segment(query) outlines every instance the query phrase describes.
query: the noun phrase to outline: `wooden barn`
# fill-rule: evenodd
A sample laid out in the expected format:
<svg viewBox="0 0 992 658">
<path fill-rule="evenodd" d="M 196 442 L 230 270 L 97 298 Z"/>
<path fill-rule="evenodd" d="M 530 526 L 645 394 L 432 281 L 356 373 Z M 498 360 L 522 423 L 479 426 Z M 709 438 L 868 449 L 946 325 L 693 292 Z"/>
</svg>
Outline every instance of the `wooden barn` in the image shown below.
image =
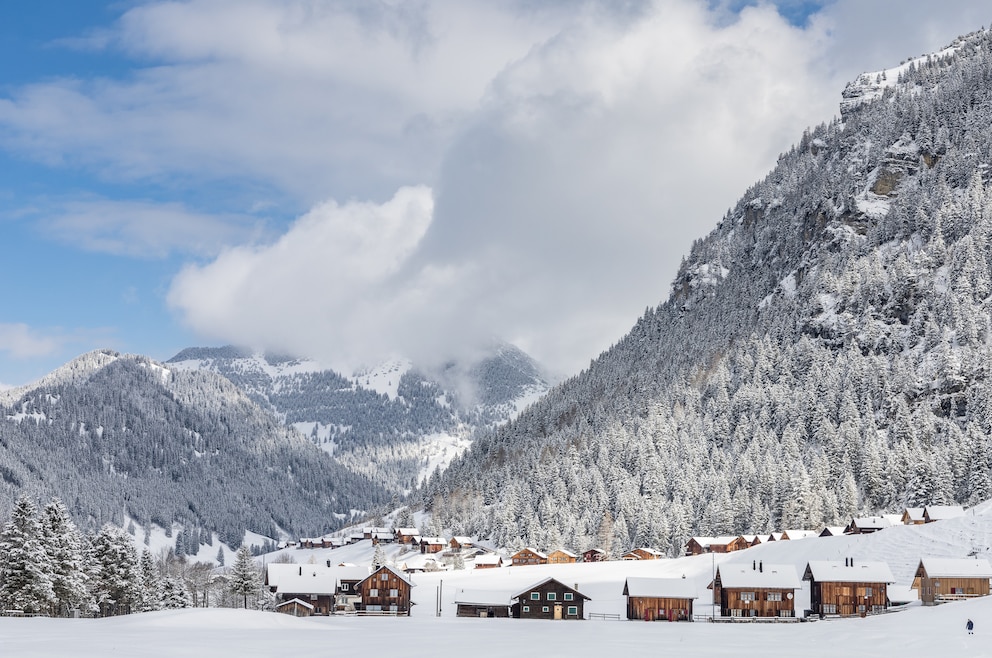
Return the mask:
<svg viewBox="0 0 992 658">
<path fill-rule="evenodd" d="M 713 604 L 720 607 L 720 616 L 731 618 L 771 617 L 786 618 L 795 616 L 795 591 L 803 586 L 794 567 L 790 565 L 765 565 L 760 561 L 753 561 L 752 565 L 730 564 L 721 565 L 717 568 L 716 575 L 710 586 L 713 590 Z"/>
<path fill-rule="evenodd" d="M 845 530 L 845 534 L 868 534 L 888 528 L 894 525 L 890 519 L 883 516 L 873 516 L 871 517 L 865 517 L 853 518 L 851 522 Z"/>
<path fill-rule="evenodd" d="M 881 562 L 871 562 L 846 558 L 843 563 L 836 561 L 820 561 L 808 562 L 803 579 L 810 582 L 810 600 L 812 613 L 821 616 L 832 615 L 849 616 L 858 615 L 862 616 L 885 611 L 888 607 L 887 586 L 895 582 L 887 563 Z"/>
<path fill-rule="evenodd" d="M 507 591 L 494 590 L 490 591 L 482 590 L 459 590 L 455 596 L 456 616 L 461 617 L 504 618 L 510 617 L 511 605 L 511 593 Z"/>
<path fill-rule="evenodd" d="M 314 612 L 314 606 L 297 598 L 294 598 L 288 601 L 285 601 L 276 605 L 275 609 L 277 613 L 287 614 L 298 617 L 310 617 Z"/>
<path fill-rule="evenodd" d="M 961 517 L 966 514 L 962 506 L 953 506 L 933 505 L 924 507 L 924 518 L 925 524 L 942 520 Z"/>
<path fill-rule="evenodd" d="M 925 523 L 924 512 L 924 508 L 920 507 L 906 507 L 900 519 L 903 525 L 920 525 Z"/>
<path fill-rule="evenodd" d="M 590 599 L 575 588 L 567 586 L 555 579 L 549 577 L 512 596 L 517 602 L 514 606 L 514 616 L 525 619 L 544 619 L 551 620 L 584 619 L 584 602 Z"/>
<path fill-rule="evenodd" d="M 915 574 L 912 588 L 918 590 L 920 599 L 924 605 L 935 605 L 947 602 L 989 595 L 992 575 L 992 567 L 987 560 L 966 558 L 959 559 L 941 558 L 924 558 L 920 562 Z"/>
<path fill-rule="evenodd" d="M 557 549 L 547 554 L 547 564 L 573 564 L 578 562 L 579 555 L 563 549 Z"/>
<path fill-rule="evenodd" d="M 694 599 L 698 598 L 695 583 L 684 578 L 659 578 L 631 577 L 626 580 L 623 593 L 627 598 L 627 618 L 631 620 L 660 621 L 692 621 Z"/>
<path fill-rule="evenodd" d="M 357 584 L 358 593 L 361 597 L 360 611 L 368 613 L 388 613 L 409 616 L 411 607 L 411 590 L 414 585 L 406 575 L 388 566 L 382 566 L 366 578 Z"/>
<path fill-rule="evenodd" d="M 529 547 L 521 550 L 511 556 L 511 562 L 512 566 L 520 566 L 542 564 L 547 564 L 548 560 L 547 555 Z"/>
<path fill-rule="evenodd" d="M 503 566 L 503 561 L 501 556 L 495 553 L 486 553 L 475 557 L 474 562 L 474 569 L 482 569 L 499 568 Z"/>
</svg>

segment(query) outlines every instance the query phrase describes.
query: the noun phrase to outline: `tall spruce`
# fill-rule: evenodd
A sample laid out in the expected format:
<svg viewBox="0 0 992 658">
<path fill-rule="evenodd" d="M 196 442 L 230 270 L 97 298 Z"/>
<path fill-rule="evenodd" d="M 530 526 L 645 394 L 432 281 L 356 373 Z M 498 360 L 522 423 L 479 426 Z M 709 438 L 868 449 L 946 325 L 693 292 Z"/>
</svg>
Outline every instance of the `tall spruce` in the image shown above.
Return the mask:
<svg viewBox="0 0 992 658">
<path fill-rule="evenodd" d="M 7 610 L 18 610 L 27 613 L 47 613 L 56 603 L 57 599 L 52 577 L 54 566 L 46 550 L 37 508 L 33 501 L 23 494 L 16 502 L 9 521 L 0 533 L 0 602 Z"/>
</svg>

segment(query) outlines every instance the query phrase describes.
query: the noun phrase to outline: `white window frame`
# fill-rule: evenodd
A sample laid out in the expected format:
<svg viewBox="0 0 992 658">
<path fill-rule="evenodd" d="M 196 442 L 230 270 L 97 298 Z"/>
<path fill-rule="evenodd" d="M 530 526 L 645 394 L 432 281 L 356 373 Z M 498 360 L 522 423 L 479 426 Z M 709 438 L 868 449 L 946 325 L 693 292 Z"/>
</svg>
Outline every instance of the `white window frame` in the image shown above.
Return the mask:
<svg viewBox="0 0 992 658">
<path fill-rule="evenodd" d="M 380 594 L 378 594 L 379 590 L 376 588 L 371 588 L 369 591 L 369 596 L 372 597 L 376 597 Z"/>
<path fill-rule="evenodd" d="M 577 616 L 578 614 L 577 606 L 573 605 L 567 607 L 567 612 L 566 614 L 570 616 Z"/>
<path fill-rule="evenodd" d="M 563 596 L 564 596 L 564 601 L 573 601 L 574 597 L 573 593 L 569 592 L 565 592 Z"/>
<path fill-rule="evenodd" d="M 540 599 L 540 592 L 531 592 L 530 595 L 530 600 L 535 601 L 539 601 Z"/>
<path fill-rule="evenodd" d="M 547 600 L 550 601 L 556 601 L 557 599 L 557 593 L 555 592 L 548 592 L 547 595 Z"/>
</svg>

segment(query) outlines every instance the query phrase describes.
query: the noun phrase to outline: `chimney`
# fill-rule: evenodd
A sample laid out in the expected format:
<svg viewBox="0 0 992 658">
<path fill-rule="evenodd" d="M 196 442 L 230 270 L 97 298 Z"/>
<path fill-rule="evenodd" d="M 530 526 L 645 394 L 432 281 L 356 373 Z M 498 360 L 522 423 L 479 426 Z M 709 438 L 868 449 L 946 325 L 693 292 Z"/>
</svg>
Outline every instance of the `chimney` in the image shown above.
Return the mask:
<svg viewBox="0 0 992 658">
<path fill-rule="evenodd" d="M 300 566 L 299 569 L 299 575 L 302 576 L 302 566 Z"/>
<path fill-rule="evenodd" d="M 763 574 L 763 561 L 761 562 L 759 562 L 759 572 L 762 572 Z"/>
<path fill-rule="evenodd" d="M 757 562 L 755 561 L 753 561 L 752 566 L 752 570 L 757 570 Z"/>
<path fill-rule="evenodd" d="M 331 562 L 332 561 L 328 560 L 326 562 L 327 567 L 330 568 L 331 566 Z"/>
</svg>

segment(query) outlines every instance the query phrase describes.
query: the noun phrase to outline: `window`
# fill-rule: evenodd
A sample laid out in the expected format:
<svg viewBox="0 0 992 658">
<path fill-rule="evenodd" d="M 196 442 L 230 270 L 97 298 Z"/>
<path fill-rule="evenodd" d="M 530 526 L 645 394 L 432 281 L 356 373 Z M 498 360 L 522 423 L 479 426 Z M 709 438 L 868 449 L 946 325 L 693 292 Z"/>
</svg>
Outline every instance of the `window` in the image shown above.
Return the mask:
<svg viewBox="0 0 992 658">
<path fill-rule="evenodd" d="M 382 606 L 380 605 L 367 605 L 365 610 L 372 611 L 380 611 L 382 610 Z"/>
<path fill-rule="evenodd" d="M 782 592 L 768 592 L 766 601 L 774 601 L 778 602 L 782 601 Z"/>
<path fill-rule="evenodd" d="M 540 599 L 540 593 L 538 592 L 531 592 L 530 595 L 530 599 L 535 601 L 539 601 Z"/>
<path fill-rule="evenodd" d="M 565 601 L 573 601 L 574 597 L 573 593 L 569 592 L 565 592 L 563 596 Z"/>
<path fill-rule="evenodd" d="M 863 605 L 859 605 L 858 608 L 859 613 L 863 613 L 866 611 L 866 607 Z"/>
<path fill-rule="evenodd" d="M 388 578 L 388 574 L 384 572 L 380 574 L 380 580 L 382 581 L 386 581 Z"/>
<path fill-rule="evenodd" d="M 755 592 L 740 592 L 740 601 L 755 601 Z"/>
<path fill-rule="evenodd" d="M 568 606 L 567 609 L 567 615 L 572 616 L 577 616 L 578 612 L 577 611 L 577 606 Z"/>
<path fill-rule="evenodd" d="M 530 611 L 530 606 L 523 606 L 523 612 L 525 613 L 529 613 Z"/>
<path fill-rule="evenodd" d="M 557 593 L 553 592 L 548 592 L 547 595 L 547 600 L 549 601 L 553 601 L 557 600 Z"/>
<path fill-rule="evenodd" d="M 793 615 L 793 611 L 791 610 L 780 610 L 779 612 L 779 616 L 782 617 L 792 617 Z"/>
<path fill-rule="evenodd" d="M 543 606 L 542 608 L 542 612 L 544 613 L 548 613 L 549 611 L 549 606 Z"/>
<path fill-rule="evenodd" d="M 396 605 L 391 605 L 390 604 L 389 609 L 391 612 L 397 612 L 398 610 L 398 606 Z"/>
<path fill-rule="evenodd" d="M 389 592 L 389 596 L 392 597 L 398 597 L 398 589 L 390 589 Z"/>
<path fill-rule="evenodd" d="M 369 595 L 370 597 L 374 597 L 378 596 L 378 589 L 374 588 L 373 588 L 369 590 Z"/>
<path fill-rule="evenodd" d="M 740 609 L 736 609 L 736 608 L 730 610 L 730 616 L 735 617 L 741 617 L 742 615 L 742 610 Z"/>
<path fill-rule="evenodd" d="M 870 587 L 866 587 L 865 590 L 865 596 L 868 597 L 872 596 L 872 588 Z"/>
<path fill-rule="evenodd" d="M 836 604 L 831 604 L 825 603 L 821 605 L 821 612 L 824 614 L 837 614 L 837 608 Z"/>
<path fill-rule="evenodd" d="M 342 583 L 341 586 L 341 590 L 345 592 L 350 591 L 350 585 L 347 583 Z"/>
</svg>

